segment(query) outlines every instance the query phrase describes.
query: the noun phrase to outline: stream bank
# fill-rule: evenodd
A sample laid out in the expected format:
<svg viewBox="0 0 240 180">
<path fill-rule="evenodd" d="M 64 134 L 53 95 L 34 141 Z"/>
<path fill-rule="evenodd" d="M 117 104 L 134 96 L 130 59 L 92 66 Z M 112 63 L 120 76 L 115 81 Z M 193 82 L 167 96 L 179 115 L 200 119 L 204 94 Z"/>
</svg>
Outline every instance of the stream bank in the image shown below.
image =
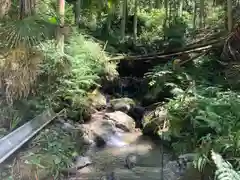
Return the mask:
<svg viewBox="0 0 240 180">
<path fill-rule="evenodd" d="M 155 107 L 147 107 L 142 105 L 141 100 L 141 93 L 136 96 L 136 92 L 142 92 L 146 82 L 139 80 L 134 82 L 135 78 L 127 78 L 123 77 L 115 86 L 115 91 L 111 94 L 101 89 L 98 93 L 94 93 L 97 98 L 93 98 L 92 105 L 97 112 L 92 113 L 89 120 L 83 124 L 74 123 L 70 120 L 64 119 L 59 120 L 60 123 L 55 124 L 52 126 L 58 126 L 66 133 L 73 134 L 73 131 L 82 132 L 77 134 L 77 139 L 76 143 L 83 149 L 82 143 L 85 142 L 86 147 L 86 151 L 78 151 L 75 158 L 75 162 L 71 168 L 62 170 L 67 179 L 89 179 L 100 178 L 102 175 L 108 179 L 112 179 L 112 172 L 117 173 L 114 175 L 122 179 L 138 179 L 142 177 L 146 178 L 145 174 L 152 179 L 160 179 L 161 174 L 163 169 L 165 173 L 170 178 L 164 178 L 170 180 L 177 179 L 183 176 L 186 165 L 186 161 L 191 160 L 192 156 L 185 155 L 184 158 L 174 156 L 174 152 L 164 147 L 160 139 L 155 139 L 151 136 L 146 136 L 142 133 L 143 117 L 148 114 L 148 110 L 155 109 Z M 126 167 L 126 159 L 130 153 L 134 155 L 134 159 L 138 160 L 131 169 Z M 63 140 L 63 145 L 67 147 L 72 145 L 66 144 L 68 140 Z M 51 147 L 56 146 L 54 142 L 47 145 Z M 199 177 L 194 174 L 189 177 Z M 59 141 L 56 137 L 53 141 Z M 149 133 L 154 131 L 150 128 Z M 54 137 L 57 133 L 55 131 L 53 135 Z M 114 89 L 110 85 L 110 90 Z M 32 179 L 26 177 L 26 180 Z M 137 83 L 139 85 L 132 86 Z M 80 138 L 84 136 L 84 140 Z M 163 121 L 165 112 L 163 114 Z M 159 101 L 157 98 L 155 101 Z"/>
<path fill-rule="evenodd" d="M 82 130 L 84 141 L 89 147 L 87 151 L 81 156 L 76 157 L 75 165 L 71 168 L 63 171 L 70 176 L 66 180 L 81 179 L 100 179 L 101 177 L 107 179 L 124 179 L 128 180 L 141 179 L 160 179 L 162 171 L 164 179 L 171 180 L 179 179 L 184 173 L 188 165 L 192 162 L 194 155 L 192 154 L 186 154 L 174 159 L 173 153 L 162 145 L 161 141 L 154 141 L 150 138 L 143 135 L 140 129 L 136 129 L 136 124 L 134 119 L 126 114 L 125 112 L 112 110 L 105 110 L 92 114 L 91 119 L 88 123 L 79 125 L 73 128 Z M 134 156 L 134 160 L 128 159 L 129 157 Z"/>
<path fill-rule="evenodd" d="M 110 84 L 104 84 L 100 90 L 95 92 L 95 98 L 92 98 L 92 104 L 97 111 L 91 115 L 90 119 L 85 123 L 73 128 L 82 130 L 83 140 L 88 147 L 86 152 L 76 158 L 75 164 L 72 168 L 64 170 L 64 174 L 68 176 L 67 180 L 80 179 L 98 179 L 102 176 L 102 179 L 144 179 L 148 178 L 153 179 L 161 179 L 162 174 L 165 180 L 171 180 L 180 179 L 185 180 L 193 177 L 200 180 L 203 176 L 192 165 L 195 155 L 191 153 L 178 156 L 168 147 L 163 142 L 163 140 L 155 136 L 154 131 L 155 126 L 148 129 L 148 132 L 143 130 L 144 119 L 148 114 L 152 110 L 156 108 L 151 102 L 145 103 L 149 106 L 143 106 L 143 95 L 147 85 L 143 78 L 131 77 L 121 77 Z M 162 108 L 159 113 L 162 114 L 161 125 L 166 117 L 166 112 Z M 130 162 L 131 169 L 127 163 L 129 155 L 134 156 L 134 162 Z M 154 99 L 155 102 L 159 102 L 159 99 Z"/>
</svg>

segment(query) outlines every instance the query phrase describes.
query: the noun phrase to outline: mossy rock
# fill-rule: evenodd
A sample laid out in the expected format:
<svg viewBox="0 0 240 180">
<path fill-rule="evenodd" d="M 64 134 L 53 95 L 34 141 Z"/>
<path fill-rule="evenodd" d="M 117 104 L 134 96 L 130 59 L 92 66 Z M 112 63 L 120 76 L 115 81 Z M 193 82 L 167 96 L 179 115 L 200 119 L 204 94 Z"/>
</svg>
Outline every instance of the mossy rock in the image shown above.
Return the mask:
<svg viewBox="0 0 240 180">
<path fill-rule="evenodd" d="M 125 103 L 131 105 L 131 106 L 135 106 L 136 104 L 134 100 L 130 98 L 125 97 L 123 98 L 119 98 L 110 100 L 110 104 L 112 105 L 122 102 L 120 103 Z"/>
<path fill-rule="evenodd" d="M 88 94 L 88 99 L 90 103 L 91 106 L 97 109 L 100 109 L 106 107 L 107 103 L 107 100 L 105 96 L 97 89 L 96 88 L 93 92 L 89 93 Z"/>
<path fill-rule="evenodd" d="M 110 100 L 110 106 L 113 110 L 117 111 L 128 112 L 131 108 L 135 106 L 137 104 L 130 98 L 120 98 L 116 99 Z"/>
</svg>

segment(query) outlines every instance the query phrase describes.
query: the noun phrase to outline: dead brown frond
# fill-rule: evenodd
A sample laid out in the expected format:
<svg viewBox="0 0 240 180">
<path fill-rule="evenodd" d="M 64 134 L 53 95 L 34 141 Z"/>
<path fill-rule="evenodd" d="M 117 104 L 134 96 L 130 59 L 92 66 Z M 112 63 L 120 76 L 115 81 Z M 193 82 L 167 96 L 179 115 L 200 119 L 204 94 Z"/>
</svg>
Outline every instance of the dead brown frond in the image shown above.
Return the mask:
<svg viewBox="0 0 240 180">
<path fill-rule="evenodd" d="M 7 102 L 11 104 L 13 100 L 28 96 L 29 94 L 33 92 L 32 86 L 36 80 L 36 79 L 39 74 L 40 70 L 40 66 L 42 62 L 43 58 L 41 52 L 26 48 L 24 45 L 19 45 L 18 47 L 9 50 L 4 57 L 0 65 L 0 88 L 4 89 Z"/>
</svg>

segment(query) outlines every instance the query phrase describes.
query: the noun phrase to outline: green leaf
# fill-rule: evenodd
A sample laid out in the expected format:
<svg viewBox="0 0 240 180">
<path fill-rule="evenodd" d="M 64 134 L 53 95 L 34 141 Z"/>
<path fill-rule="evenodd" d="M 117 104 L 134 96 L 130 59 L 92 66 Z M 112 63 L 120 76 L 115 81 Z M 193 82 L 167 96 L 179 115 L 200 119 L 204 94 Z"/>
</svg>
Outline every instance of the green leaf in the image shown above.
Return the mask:
<svg viewBox="0 0 240 180">
<path fill-rule="evenodd" d="M 56 17 L 52 17 L 48 19 L 51 24 L 55 24 L 56 26 L 57 22 L 58 22 Z"/>
<path fill-rule="evenodd" d="M 54 156 L 54 163 L 56 164 L 60 164 L 61 162 L 61 158 L 57 156 Z"/>
</svg>

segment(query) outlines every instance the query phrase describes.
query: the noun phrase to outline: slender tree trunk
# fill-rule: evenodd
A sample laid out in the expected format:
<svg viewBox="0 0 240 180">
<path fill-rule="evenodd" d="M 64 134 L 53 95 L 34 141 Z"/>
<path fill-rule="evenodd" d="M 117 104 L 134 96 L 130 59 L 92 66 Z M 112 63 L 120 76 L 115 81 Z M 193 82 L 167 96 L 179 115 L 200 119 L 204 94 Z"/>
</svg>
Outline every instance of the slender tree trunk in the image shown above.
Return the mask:
<svg viewBox="0 0 240 180">
<path fill-rule="evenodd" d="M 76 0 L 75 5 L 75 24 L 78 25 L 79 25 L 80 21 L 81 6 L 82 0 Z"/>
<path fill-rule="evenodd" d="M 236 6 L 240 5 L 240 0 L 237 0 L 236 2 Z"/>
<path fill-rule="evenodd" d="M 137 30 L 138 18 L 138 13 L 137 15 L 138 11 L 138 0 L 135 0 L 134 5 L 134 14 L 133 27 L 134 41 L 136 42 L 137 38 L 137 34 L 138 28 Z"/>
<path fill-rule="evenodd" d="M 183 12 L 183 8 L 184 0 L 180 0 L 179 5 L 179 16 L 182 17 Z"/>
<path fill-rule="evenodd" d="M 122 13 L 121 28 L 121 37 L 123 40 L 125 36 L 126 22 L 126 15 L 127 11 L 126 13 L 127 9 L 127 0 L 123 0 L 122 9 Z"/>
<path fill-rule="evenodd" d="M 108 32 L 106 33 L 110 33 L 111 31 L 112 22 L 114 15 L 116 7 L 116 4 L 114 3 L 113 2 L 112 7 L 108 7 L 110 8 L 108 13 L 107 24 L 107 30 Z"/>
<path fill-rule="evenodd" d="M 227 0 L 227 12 L 228 26 L 228 31 L 231 32 L 232 30 L 233 24 L 232 9 L 232 0 Z"/>
<path fill-rule="evenodd" d="M 65 0 L 58 0 L 59 8 L 60 25 L 60 26 L 57 33 L 57 47 L 61 53 L 64 53 L 64 33 L 63 35 L 62 30 L 64 27 L 64 23 L 65 7 Z"/>
<path fill-rule="evenodd" d="M 200 15 L 199 13 L 200 18 L 199 16 L 200 22 L 199 21 L 200 28 L 203 28 L 204 26 L 204 0 L 200 0 Z"/>
<path fill-rule="evenodd" d="M 155 3 L 155 7 L 156 9 L 160 9 L 161 7 L 161 1 L 160 0 L 156 0 Z"/>
<path fill-rule="evenodd" d="M 212 6 L 216 6 L 217 4 L 216 0 L 213 0 Z"/>
<path fill-rule="evenodd" d="M 171 21 L 173 16 L 173 6 L 172 8 L 173 4 L 171 3 L 169 3 L 168 6 L 168 26 Z"/>
<path fill-rule="evenodd" d="M 169 16 L 168 10 L 169 12 L 168 8 L 169 10 L 168 4 L 168 0 L 164 0 L 165 16 L 164 22 L 163 25 L 164 30 L 166 28 L 169 17 L 168 14 Z"/>
<path fill-rule="evenodd" d="M 192 21 L 193 25 L 193 29 L 195 30 L 196 29 L 196 25 L 197 13 L 197 9 L 196 0 L 194 0 L 193 5 L 193 11 L 194 9 L 193 16 L 193 23 Z"/>
<path fill-rule="evenodd" d="M 152 3 L 152 0 L 148 0 L 148 4 L 149 10 L 150 12 L 153 8 L 154 7 Z M 146 1 L 147 0 L 145 0 L 145 1 Z"/>
</svg>

